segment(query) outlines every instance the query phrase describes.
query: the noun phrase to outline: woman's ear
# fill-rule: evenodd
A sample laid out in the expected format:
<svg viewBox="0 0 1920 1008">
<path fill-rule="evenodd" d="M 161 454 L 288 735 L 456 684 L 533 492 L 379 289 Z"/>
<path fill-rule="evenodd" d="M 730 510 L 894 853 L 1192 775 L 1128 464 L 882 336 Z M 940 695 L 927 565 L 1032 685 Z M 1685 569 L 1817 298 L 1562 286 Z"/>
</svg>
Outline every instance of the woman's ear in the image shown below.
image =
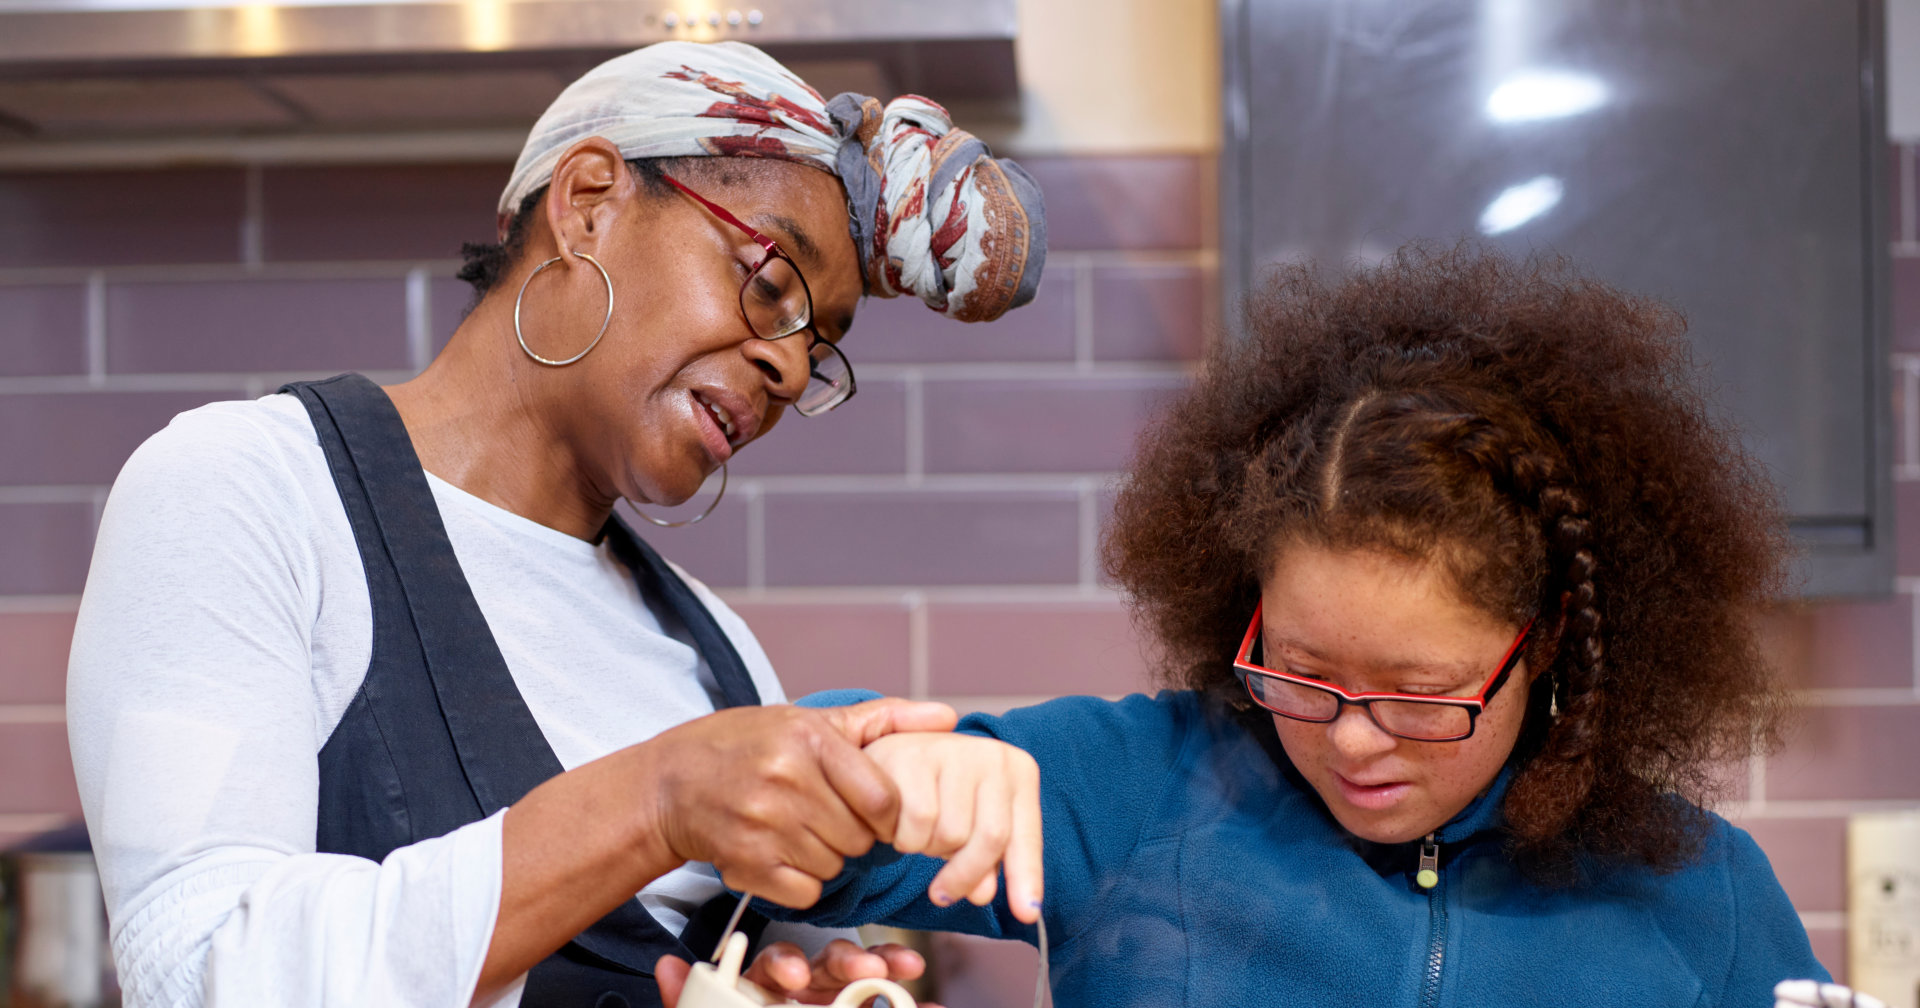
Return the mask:
<svg viewBox="0 0 1920 1008">
<path fill-rule="evenodd" d="M 582 140 L 566 151 L 557 163 L 542 208 L 560 255 L 583 251 L 592 254 L 622 207 L 630 203 L 637 190 L 633 176 L 615 144 L 598 135 Z"/>
</svg>

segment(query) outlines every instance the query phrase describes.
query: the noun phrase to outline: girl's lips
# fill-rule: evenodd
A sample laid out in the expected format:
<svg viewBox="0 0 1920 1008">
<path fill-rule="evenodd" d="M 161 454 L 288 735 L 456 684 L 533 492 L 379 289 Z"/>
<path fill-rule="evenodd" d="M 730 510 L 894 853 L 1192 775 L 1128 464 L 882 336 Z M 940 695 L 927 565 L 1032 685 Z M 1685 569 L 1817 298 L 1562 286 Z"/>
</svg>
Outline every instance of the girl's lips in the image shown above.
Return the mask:
<svg viewBox="0 0 1920 1008">
<path fill-rule="evenodd" d="M 725 464 L 733 453 L 733 448 L 717 420 L 697 394 L 689 393 L 688 399 L 704 448 L 717 464 Z"/>
<path fill-rule="evenodd" d="M 1334 772 L 1334 777 L 1344 800 L 1355 807 L 1372 811 L 1384 810 L 1404 798 L 1411 789 L 1410 782 L 1398 781 L 1376 784 L 1358 784 Z"/>
</svg>

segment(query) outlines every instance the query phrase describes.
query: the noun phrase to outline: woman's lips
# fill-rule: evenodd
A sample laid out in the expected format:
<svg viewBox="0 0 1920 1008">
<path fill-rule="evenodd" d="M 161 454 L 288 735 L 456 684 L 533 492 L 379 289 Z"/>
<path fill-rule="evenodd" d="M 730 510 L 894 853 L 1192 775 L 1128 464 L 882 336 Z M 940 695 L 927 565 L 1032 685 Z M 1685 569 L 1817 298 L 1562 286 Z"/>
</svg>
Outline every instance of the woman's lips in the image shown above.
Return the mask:
<svg viewBox="0 0 1920 1008">
<path fill-rule="evenodd" d="M 724 464 L 733 455 L 733 448 L 723 429 L 716 418 L 699 395 L 690 393 L 688 398 L 703 445 L 716 463 Z"/>
<path fill-rule="evenodd" d="M 1334 777 L 1344 800 L 1355 807 L 1372 811 L 1384 810 L 1402 799 L 1411 790 L 1411 783 L 1403 781 L 1394 781 L 1376 784 L 1359 784 L 1335 773 Z"/>
</svg>

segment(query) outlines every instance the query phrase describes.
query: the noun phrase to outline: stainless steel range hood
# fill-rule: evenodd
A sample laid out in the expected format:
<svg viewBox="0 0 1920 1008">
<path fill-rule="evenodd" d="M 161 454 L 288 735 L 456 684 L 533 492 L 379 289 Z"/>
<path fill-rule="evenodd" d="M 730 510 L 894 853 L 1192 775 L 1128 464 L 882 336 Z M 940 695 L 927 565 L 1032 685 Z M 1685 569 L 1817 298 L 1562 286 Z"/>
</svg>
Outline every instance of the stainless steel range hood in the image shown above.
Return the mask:
<svg viewBox="0 0 1920 1008">
<path fill-rule="evenodd" d="M 370 157 L 511 157 L 525 128 L 566 82 L 608 56 L 664 39 L 746 40 L 765 48 L 824 91 L 914 92 L 972 108 L 1017 108 L 1014 44 L 1017 0 L 572 0 L 387 0 L 371 3 L 330 0 L 0 0 L 0 169 L 79 163 L 149 163 L 186 160 Z"/>
</svg>

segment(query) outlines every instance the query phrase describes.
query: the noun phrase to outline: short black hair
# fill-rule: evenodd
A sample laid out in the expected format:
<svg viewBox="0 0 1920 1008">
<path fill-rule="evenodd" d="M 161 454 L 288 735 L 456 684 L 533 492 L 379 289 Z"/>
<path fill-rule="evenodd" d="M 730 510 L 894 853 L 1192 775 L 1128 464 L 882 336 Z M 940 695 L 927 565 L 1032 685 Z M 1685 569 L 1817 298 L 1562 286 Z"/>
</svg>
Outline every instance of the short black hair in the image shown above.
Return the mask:
<svg viewBox="0 0 1920 1008">
<path fill-rule="evenodd" d="M 497 242 L 466 242 L 460 247 L 463 264 L 455 276 L 475 288 L 475 299 L 468 311 L 490 292 L 523 254 L 533 213 L 548 191 L 548 186 L 541 186 L 523 199 L 514 214 L 505 238 Z M 630 158 L 627 163 L 643 191 L 655 199 L 671 196 L 675 191 L 665 178 L 668 173 L 687 180 L 729 185 L 739 180 L 742 174 L 733 163 L 744 159 L 725 157 Z"/>
</svg>

